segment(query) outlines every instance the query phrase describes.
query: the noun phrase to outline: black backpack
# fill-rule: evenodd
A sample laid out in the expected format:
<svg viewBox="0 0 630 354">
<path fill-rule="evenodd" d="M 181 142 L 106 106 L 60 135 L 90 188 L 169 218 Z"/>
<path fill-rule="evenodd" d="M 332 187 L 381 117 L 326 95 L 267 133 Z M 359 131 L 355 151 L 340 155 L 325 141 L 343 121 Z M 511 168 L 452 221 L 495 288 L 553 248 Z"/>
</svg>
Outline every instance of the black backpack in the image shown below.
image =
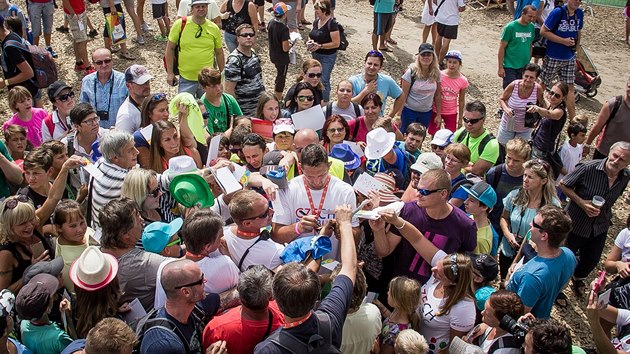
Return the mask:
<svg viewBox="0 0 630 354">
<path fill-rule="evenodd" d="M 332 115 L 333 103 L 334 102 L 329 102 L 326 107 L 325 118 L 326 119 L 327 119 Z M 355 114 L 355 119 L 361 116 L 360 105 L 354 102 L 350 102 L 353 106 Z M 356 131 L 355 134 L 356 136 Z"/>
<path fill-rule="evenodd" d="M 340 38 L 340 44 L 338 48 L 336 49 L 340 50 L 345 51 L 349 45 L 349 43 L 346 36 L 344 27 L 338 22 L 333 18 L 328 21 L 327 26 L 330 32 L 330 28 L 332 21 L 336 22 L 338 27 Z"/>
<path fill-rule="evenodd" d="M 319 311 L 315 312 L 317 323 L 318 332 L 310 337 L 308 343 L 304 343 L 289 333 L 285 330 L 280 330 L 276 331 L 267 338 L 276 345 L 283 348 L 288 351 L 295 354 L 332 354 L 341 353 L 340 349 L 334 346 L 332 342 L 332 329 L 330 317 L 327 313 Z"/>
<path fill-rule="evenodd" d="M 480 158 L 487 145 L 492 139 L 496 139 L 492 133 L 488 132 L 486 136 L 482 139 L 478 146 L 478 155 Z M 457 143 L 463 143 L 466 139 L 465 145 L 468 146 L 469 140 L 469 135 L 468 131 L 464 129 L 461 134 L 457 138 Z M 500 148 L 499 151 L 499 155 L 495 164 L 499 164 L 504 162 L 504 157 Z"/>
<path fill-rule="evenodd" d="M 137 343 L 133 350 L 133 354 L 139 354 L 142 341 L 146 333 L 151 329 L 158 328 L 169 331 L 174 332 L 184 346 L 186 353 L 191 353 L 188 341 L 175 323 L 166 318 L 157 317 L 159 309 L 154 309 L 137 322 L 136 331 Z M 204 311 L 199 306 L 195 305 L 191 314 L 194 325 L 198 327 L 197 332 L 201 334 L 205 326 L 209 319 Z"/>
</svg>

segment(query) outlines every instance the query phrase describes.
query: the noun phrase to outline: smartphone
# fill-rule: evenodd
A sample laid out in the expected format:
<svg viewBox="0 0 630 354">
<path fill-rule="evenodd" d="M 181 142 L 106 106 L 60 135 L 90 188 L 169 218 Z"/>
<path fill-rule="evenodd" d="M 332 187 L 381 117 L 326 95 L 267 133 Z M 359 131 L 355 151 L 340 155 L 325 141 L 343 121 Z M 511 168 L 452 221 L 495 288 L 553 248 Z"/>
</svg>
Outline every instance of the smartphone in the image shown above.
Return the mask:
<svg viewBox="0 0 630 354">
<path fill-rule="evenodd" d="M 595 293 L 599 293 L 600 290 L 605 279 L 606 273 L 603 269 L 602 271 L 599 271 L 598 276 L 593 286 L 593 290 Z"/>
</svg>

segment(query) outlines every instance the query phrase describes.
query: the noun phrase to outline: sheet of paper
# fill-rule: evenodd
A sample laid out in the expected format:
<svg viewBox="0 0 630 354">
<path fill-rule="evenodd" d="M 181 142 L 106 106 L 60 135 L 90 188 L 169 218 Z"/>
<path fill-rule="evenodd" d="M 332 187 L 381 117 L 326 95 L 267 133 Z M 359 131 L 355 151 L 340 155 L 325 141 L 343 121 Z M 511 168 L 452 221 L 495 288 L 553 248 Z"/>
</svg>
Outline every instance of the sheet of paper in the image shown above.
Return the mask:
<svg viewBox="0 0 630 354">
<path fill-rule="evenodd" d="M 376 212 L 372 210 L 372 211 L 359 210 L 354 216 L 360 219 L 376 220 L 380 218 L 380 215 Z"/>
<path fill-rule="evenodd" d="M 147 314 L 141 303 L 138 298 L 133 299 L 128 305 L 131 310 L 123 315 L 124 321 L 128 324 L 134 329 L 136 322 Z"/>
<path fill-rule="evenodd" d="M 330 259 L 322 262 L 321 266 L 331 271 L 332 272 L 340 262 Z"/>
<path fill-rule="evenodd" d="M 150 124 L 145 127 L 140 129 L 140 132 L 149 144 L 151 143 L 152 132 L 153 130 L 153 126 L 154 125 Z"/>
<path fill-rule="evenodd" d="M 369 191 L 373 191 L 378 192 L 379 189 L 383 188 L 382 183 L 377 180 L 373 177 L 366 173 L 362 173 L 357 179 L 353 186 L 355 190 L 361 193 L 367 198 Z"/>
<path fill-rule="evenodd" d="M 234 176 L 228 166 L 223 168 L 219 169 L 214 172 L 215 178 L 219 184 L 225 194 L 229 194 L 242 189 L 242 185 L 239 182 Z"/>
<path fill-rule="evenodd" d="M 309 128 L 315 130 L 319 130 L 323 127 L 325 120 L 325 116 L 322 110 L 320 105 L 316 104 L 310 108 L 303 111 L 298 112 L 291 115 L 296 130 L 300 129 Z"/>
<path fill-rule="evenodd" d="M 94 164 L 89 164 L 82 167 L 85 171 L 86 171 L 93 177 L 97 180 L 103 179 L 104 175 Z"/>
<path fill-rule="evenodd" d="M 347 144 L 351 149 L 354 152 L 360 157 L 362 157 L 364 156 L 364 152 L 363 151 L 356 142 L 355 142 L 344 140 L 343 143 Z"/>
<path fill-rule="evenodd" d="M 207 160 L 206 162 L 206 166 L 210 166 L 211 161 L 216 159 L 218 155 L 219 148 L 220 142 L 222 135 L 216 135 L 211 139 L 209 147 Z"/>
<path fill-rule="evenodd" d="M 235 164 L 237 163 L 232 163 L 234 169 L 232 173 L 234 177 L 235 177 L 237 181 L 240 181 L 242 177 L 246 172 L 246 167 L 241 165 Z"/>
<path fill-rule="evenodd" d="M 603 293 L 599 295 L 598 299 L 598 303 L 597 307 L 600 308 L 604 308 L 609 302 L 611 294 L 611 289 L 608 289 Z"/>
</svg>

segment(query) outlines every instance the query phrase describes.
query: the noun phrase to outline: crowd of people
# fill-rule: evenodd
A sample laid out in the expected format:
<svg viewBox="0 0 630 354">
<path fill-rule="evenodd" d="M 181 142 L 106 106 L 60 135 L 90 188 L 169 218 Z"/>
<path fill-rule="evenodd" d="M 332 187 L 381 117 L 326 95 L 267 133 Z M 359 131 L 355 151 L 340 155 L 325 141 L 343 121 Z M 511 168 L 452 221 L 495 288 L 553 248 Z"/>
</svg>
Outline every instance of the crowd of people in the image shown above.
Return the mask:
<svg viewBox="0 0 630 354">
<path fill-rule="evenodd" d="M 334 84 L 331 80 L 338 54 L 349 44 L 343 26 L 334 18 L 335 0 L 313 0 L 314 20 L 308 23 L 307 1 L 273 2 L 268 16 L 260 0 L 180 0 L 175 21 L 171 21 L 166 1 L 150 1 L 160 32 L 154 39 L 163 42 L 167 84 L 179 87 L 176 97 L 152 91 L 153 72 L 136 63 L 121 72 L 114 70 L 115 51 L 123 59 L 134 60 L 117 27 L 126 35 L 121 1 L 100 1 L 107 22 L 104 46 L 88 54 L 86 40 L 98 34 L 86 14 L 83 0 L 63 1 L 65 23 L 59 30 L 73 32 L 76 68 L 85 74 L 77 90 L 62 80 L 40 88 L 33 56 L 20 45 L 44 35 L 46 51 L 52 56 L 52 2 L 28 2 L 29 21 L 15 4 L 0 11 L 3 75 L 13 116 L 4 123 L 0 148 L 0 352 L 35 353 L 456 353 L 581 353 L 566 326 L 550 318 L 553 307 L 566 308 L 568 290 L 584 302 L 598 353 L 629 352 L 630 223 L 619 233 L 605 262 L 600 263 L 616 203 L 630 181 L 630 79 L 624 94 L 606 101 L 589 131 L 589 116 L 575 114 L 575 50 L 584 21 L 578 0 L 567 0 L 565 5 L 521 0 L 507 4 L 515 19 L 503 28 L 498 48 L 498 75 L 505 91 L 498 97 L 500 124 L 495 134 L 488 129 L 486 103 L 466 97 L 469 80 L 462 74 L 463 54 L 455 49 L 460 13 L 466 8 L 463 0 L 426 1 L 423 14 L 424 39 L 400 80 L 383 73 L 386 52 L 397 43 L 391 36 L 402 0 L 375 0 L 372 45 L 359 72 Z M 123 1 L 141 46 L 150 28 L 144 20 L 144 1 Z M 309 53 L 296 62 L 295 45 L 305 24 L 312 25 L 305 44 Z M 264 85 L 262 63 L 269 60 L 277 69 L 273 89 Z M 264 31 L 268 38 L 269 58 L 260 57 L 253 47 Z M 286 90 L 288 66 L 300 65 L 301 77 Z M 533 43 L 542 41 L 546 54 L 532 59 Z M 604 269 L 591 286 L 586 282 L 598 267 Z M 46 94 L 53 109 L 43 109 L 42 94 Z"/>
</svg>

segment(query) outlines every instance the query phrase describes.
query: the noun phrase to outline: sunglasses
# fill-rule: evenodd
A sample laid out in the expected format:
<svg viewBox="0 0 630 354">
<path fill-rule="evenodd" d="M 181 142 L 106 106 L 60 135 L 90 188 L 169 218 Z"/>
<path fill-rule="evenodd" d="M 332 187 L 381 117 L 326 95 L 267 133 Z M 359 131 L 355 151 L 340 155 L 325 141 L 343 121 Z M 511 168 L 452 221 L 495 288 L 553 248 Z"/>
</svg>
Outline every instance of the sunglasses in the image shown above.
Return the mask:
<svg viewBox="0 0 630 354">
<path fill-rule="evenodd" d="M 479 122 L 479 121 L 483 120 L 483 118 L 473 119 L 471 119 L 464 117 L 462 119 L 464 123 L 470 124 L 473 125 Z"/>
<path fill-rule="evenodd" d="M 326 130 L 330 133 L 341 133 L 345 131 L 345 128 L 341 127 L 343 128 L 330 128 Z"/>
<path fill-rule="evenodd" d="M 57 99 L 58 100 L 62 102 L 67 102 L 70 98 L 74 98 L 75 95 L 73 91 L 68 92 L 70 93 L 63 94 L 58 96 Z"/>
<path fill-rule="evenodd" d="M 152 102 L 156 102 L 164 100 L 166 100 L 166 96 L 167 97 L 165 93 L 157 93 L 153 95 L 151 99 Z"/>
<path fill-rule="evenodd" d="M 306 75 L 310 78 L 321 78 L 322 74 L 323 73 L 309 73 Z"/>
<path fill-rule="evenodd" d="M 230 147 L 229 149 L 231 153 L 236 154 L 240 153 L 242 150 L 242 148 L 236 148 Z"/>
<path fill-rule="evenodd" d="M 12 198 L 11 198 L 6 201 L 5 208 L 3 211 L 3 215 L 7 210 L 11 210 L 17 207 L 19 203 L 20 202 L 25 203 L 29 202 L 29 198 L 25 195 L 19 194 Z"/>
<path fill-rule="evenodd" d="M 255 33 L 251 33 L 247 32 L 249 33 L 243 33 L 239 34 L 239 37 L 253 38 L 255 35 Z"/>
<path fill-rule="evenodd" d="M 174 287 L 175 290 L 180 289 L 186 287 L 191 287 L 201 285 L 205 282 L 205 277 L 203 273 L 201 277 L 198 281 Z"/>
<path fill-rule="evenodd" d="M 182 242 L 182 241 L 181 237 L 178 236 L 174 241 L 167 243 L 165 247 L 168 247 L 173 246 L 179 244 L 183 243 Z"/>
<path fill-rule="evenodd" d="M 548 93 L 546 94 L 550 94 L 549 95 L 556 98 L 557 99 L 562 99 L 562 95 L 559 93 L 552 91 L 554 90 L 549 89 L 545 91 Z"/>
<path fill-rule="evenodd" d="M 160 191 L 161 192 L 159 187 L 156 187 L 156 188 L 148 193 L 147 196 L 152 196 L 150 197 L 156 198 L 160 195 Z"/>
<path fill-rule="evenodd" d="M 450 268 L 454 276 L 458 277 L 458 267 L 457 260 L 457 256 L 455 253 L 450 255 L 450 259 L 451 265 L 450 263 Z"/>
<path fill-rule="evenodd" d="M 540 230 L 541 231 L 545 231 L 543 227 L 535 222 L 535 221 L 532 220 L 532 227 Z"/>
<path fill-rule="evenodd" d="M 199 25 L 198 24 L 198 29 L 194 37 L 196 38 L 200 38 L 202 34 L 203 30 L 203 28 Z"/>
<path fill-rule="evenodd" d="M 428 196 L 436 192 L 443 190 L 443 188 L 431 190 L 420 188 L 417 189 L 417 190 L 420 194 L 424 196 Z"/>
<path fill-rule="evenodd" d="M 435 144 L 431 144 L 431 148 L 434 150 L 443 150 L 447 147 L 445 146 L 440 146 Z"/>
<path fill-rule="evenodd" d="M 297 97 L 298 101 L 303 102 L 307 101 L 310 102 L 314 101 L 314 96 L 310 95 L 312 96 L 299 96 Z"/>
<path fill-rule="evenodd" d="M 266 219 L 269 215 L 270 211 L 273 210 L 271 207 L 268 207 L 264 213 L 258 216 L 247 218 L 243 220 L 251 220 L 262 219 Z"/>
<path fill-rule="evenodd" d="M 380 51 L 374 50 L 372 50 L 368 52 L 368 56 L 372 56 L 383 57 L 383 55 Z"/>
<path fill-rule="evenodd" d="M 94 61 L 94 64 L 99 66 L 105 64 L 109 64 L 113 61 L 111 60 L 113 59 L 110 58 L 106 59 Z"/>
</svg>

